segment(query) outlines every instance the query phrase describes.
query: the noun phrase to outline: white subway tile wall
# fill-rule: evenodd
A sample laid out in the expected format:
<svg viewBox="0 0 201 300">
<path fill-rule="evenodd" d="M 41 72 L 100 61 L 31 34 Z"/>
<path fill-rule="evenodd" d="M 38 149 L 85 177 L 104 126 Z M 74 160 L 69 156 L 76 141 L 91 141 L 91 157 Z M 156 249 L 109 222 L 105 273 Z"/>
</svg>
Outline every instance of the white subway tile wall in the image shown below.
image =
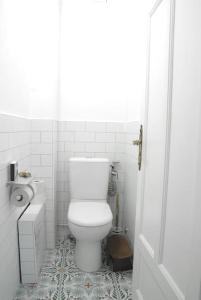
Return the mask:
<svg viewBox="0 0 201 300">
<path fill-rule="evenodd" d="M 67 212 L 70 199 L 69 189 L 68 164 L 68 159 L 73 156 L 76 157 L 105 157 L 109 158 L 111 162 L 116 161 L 121 162 L 118 166 L 119 178 L 119 191 L 121 204 L 120 223 L 122 223 L 123 197 L 124 189 L 124 164 L 126 144 L 125 143 L 125 124 L 117 122 L 94 122 L 62 121 L 58 121 L 58 145 L 57 181 L 57 226 L 58 224 L 57 236 L 62 237 L 68 233 L 67 223 Z M 114 213 L 115 211 L 114 199 L 111 204 Z"/>
<path fill-rule="evenodd" d="M 41 120 L 35 119 L 31 121 L 31 166 L 32 174 L 36 179 L 40 179 L 44 180 L 46 189 L 47 196 L 46 205 L 46 226 L 47 244 L 47 248 L 55 248 L 55 217 L 56 195 L 56 179 L 57 157 L 57 122 L 52 120 Z"/>
<path fill-rule="evenodd" d="M 18 250 L 17 227 L 17 220 L 24 209 L 25 208 L 17 208 L 11 205 L 9 198 L 10 188 L 6 185 L 9 179 L 8 164 L 13 160 L 18 160 L 19 164 L 19 170 L 30 169 L 30 121 L 24 118 L 16 117 L 4 114 L 0 114 L 0 195 L 1 193 L 0 202 L 0 239 L 1 243 L 0 252 L 0 283 L 1 299 L 7 300 L 8 299 L 13 299 L 19 282 L 19 263 Z"/>
</svg>

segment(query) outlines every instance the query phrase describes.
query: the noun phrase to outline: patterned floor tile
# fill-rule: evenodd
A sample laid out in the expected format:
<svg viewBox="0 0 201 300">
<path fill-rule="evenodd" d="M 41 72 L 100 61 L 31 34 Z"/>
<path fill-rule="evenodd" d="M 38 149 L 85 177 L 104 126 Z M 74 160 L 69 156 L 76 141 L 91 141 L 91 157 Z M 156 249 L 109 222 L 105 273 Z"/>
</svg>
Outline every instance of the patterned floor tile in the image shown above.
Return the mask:
<svg viewBox="0 0 201 300">
<path fill-rule="evenodd" d="M 55 250 L 47 250 L 46 253 L 40 276 L 40 280 L 38 284 L 22 285 L 18 291 L 14 300 L 132 300 L 131 287 L 132 275 L 132 271 L 122 272 L 112 272 L 110 267 L 106 264 L 105 259 L 102 267 L 99 271 L 90 273 L 83 272 L 77 268 L 74 262 L 75 244 L 75 239 L 69 238 L 63 241 L 58 241 Z"/>
</svg>

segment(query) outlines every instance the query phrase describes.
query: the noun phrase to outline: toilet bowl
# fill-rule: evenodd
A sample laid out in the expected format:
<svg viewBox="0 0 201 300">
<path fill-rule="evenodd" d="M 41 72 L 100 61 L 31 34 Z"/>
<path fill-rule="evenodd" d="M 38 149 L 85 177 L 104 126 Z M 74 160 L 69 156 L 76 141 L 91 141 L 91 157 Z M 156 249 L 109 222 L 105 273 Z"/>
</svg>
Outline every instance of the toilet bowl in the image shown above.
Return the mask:
<svg viewBox="0 0 201 300">
<path fill-rule="evenodd" d="M 113 218 L 111 210 L 107 202 L 107 196 L 109 176 L 109 160 L 105 158 L 69 158 L 69 172 L 70 194 L 71 198 L 67 216 L 69 225 L 69 228 L 76 239 L 76 245 L 75 262 L 80 269 L 87 272 L 97 271 L 101 265 L 101 242 L 109 232 L 112 226 L 112 218 Z"/>
<path fill-rule="evenodd" d="M 88 272 L 92 272 L 98 270 L 101 266 L 101 242 L 106 236 L 109 232 L 112 226 L 112 214 L 109 205 L 105 202 L 84 202 L 74 201 L 70 204 L 68 213 L 69 227 L 76 240 L 75 260 L 78 267 L 82 270 Z"/>
</svg>

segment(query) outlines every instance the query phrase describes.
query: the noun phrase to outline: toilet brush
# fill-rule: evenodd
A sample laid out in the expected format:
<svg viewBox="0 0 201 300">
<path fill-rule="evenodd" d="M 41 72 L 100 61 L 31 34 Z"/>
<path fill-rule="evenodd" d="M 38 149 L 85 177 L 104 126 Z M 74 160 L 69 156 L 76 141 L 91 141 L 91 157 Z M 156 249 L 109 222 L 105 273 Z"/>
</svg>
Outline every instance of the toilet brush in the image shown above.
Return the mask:
<svg viewBox="0 0 201 300">
<path fill-rule="evenodd" d="M 119 223 L 119 194 L 117 191 L 116 198 L 116 202 L 115 200 L 116 206 L 116 210 L 115 223 L 115 227 L 117 230 Z"/>
<path fill-rule="evenodd" d="M 120 197 L 118 192 L 116 193 L 115 204 L 115 225 L 113 229 L 113 233 L 119 234 L 123 232 L 122 228 L 119 225 L 119 220 L 120 208 L 120 204 L 119 197 Z"/>
</svg>

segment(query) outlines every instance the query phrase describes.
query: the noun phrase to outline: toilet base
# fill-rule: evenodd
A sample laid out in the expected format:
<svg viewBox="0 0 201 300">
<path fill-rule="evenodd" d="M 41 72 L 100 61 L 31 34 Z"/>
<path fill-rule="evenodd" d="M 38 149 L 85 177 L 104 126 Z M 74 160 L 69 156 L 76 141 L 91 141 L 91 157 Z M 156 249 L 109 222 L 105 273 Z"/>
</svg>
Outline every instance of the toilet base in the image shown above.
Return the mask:
<svg viewBox="0 0 201 300">
<path fill-rule="evenodd" d="M 100 268 L 102 263 L 101 246 L 101 241 L 90 241 L 76 240 L 75 261 L 78 268 L 86 272 L 92 272 L 96 271 Z"/>
</svg>

